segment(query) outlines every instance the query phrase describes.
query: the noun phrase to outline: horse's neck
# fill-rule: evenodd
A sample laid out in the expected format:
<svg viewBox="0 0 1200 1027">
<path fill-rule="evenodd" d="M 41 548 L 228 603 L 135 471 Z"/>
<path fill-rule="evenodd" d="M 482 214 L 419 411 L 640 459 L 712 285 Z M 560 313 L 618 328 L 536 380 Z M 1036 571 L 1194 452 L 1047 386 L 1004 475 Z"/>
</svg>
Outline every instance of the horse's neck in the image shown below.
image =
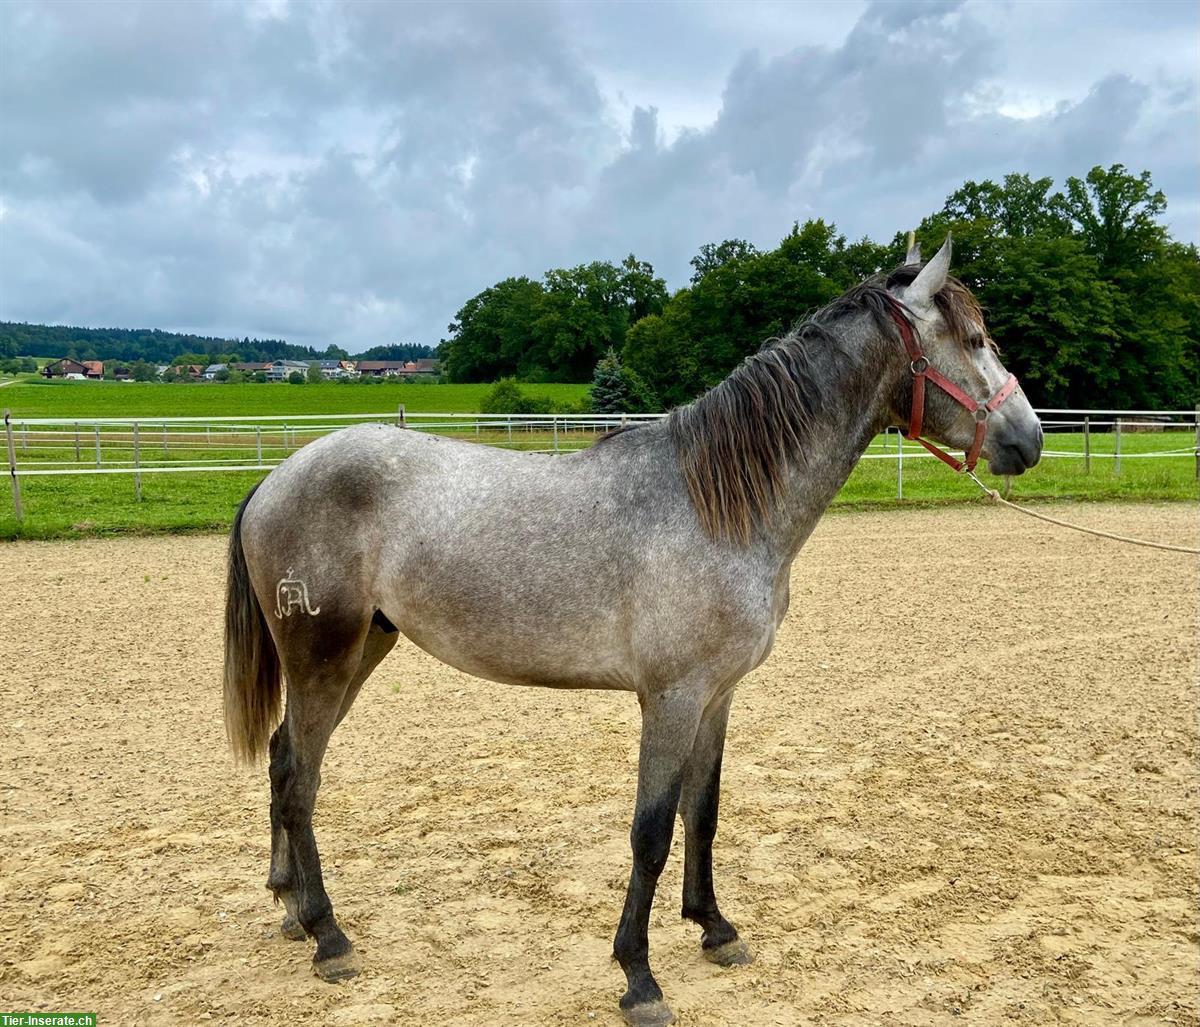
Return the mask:
<svg viewBox="0 0 1200 1027">
<path fill-rule="evenodd" d="M 784 562 L 791 562 L 876 435 L 886 426 L 888 402 L 895 383 L 892 361 L 886 360 L 887 341 L 875 338 L 873 332 L 848 347 L 850 358 L 842 362 L 829 357 L 823 361 L 827 374 L 822 389 L 824 401 L 814 414 L 803 457 L 793 461 L 785 494 L 781 496 L 774 515 L 763 527 L 770 546 Z"/>
</svg>

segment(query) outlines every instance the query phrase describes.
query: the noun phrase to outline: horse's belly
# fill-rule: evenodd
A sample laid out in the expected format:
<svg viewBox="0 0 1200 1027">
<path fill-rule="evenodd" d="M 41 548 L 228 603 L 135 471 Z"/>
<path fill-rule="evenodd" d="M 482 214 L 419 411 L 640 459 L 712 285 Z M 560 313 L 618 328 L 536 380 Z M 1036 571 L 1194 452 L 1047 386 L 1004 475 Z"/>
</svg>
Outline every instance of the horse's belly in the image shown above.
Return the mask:
<svg viewBox="0 0 1200 1027">
<path fill-rule="evenodd" d="M 592 660 L 567 646 L 555 647 L 538 638 L 524 638 L 514 631 L 502 637 L 470 630 L 466 627 L 438 623 L 437 618 L 401 619 L 397 626 L 413 643 L 442 662 L 471 675 L 506 684 L 541 687 L 633 690 L 637 687 L 625 667 L 618 669 L 614 661 L 594 651 Z"/>
<path fill-rule="evenodd" d="M 636 654 L 631 652 L 629 627 L 611 582 L 599 581 L 595 591 L 581 585 L 589 577 L 573 568 L 569 573 L 521 565 L 523 561 L 472 561 L 461 556 L 444 561 L 410 561 L 405 573 L 395 581 L 395 591 L 383 603 L 385 614 L 413 643 L 440 660 L 469 674 L 509 684 L 575 688 L 632 689 Z"/>
</svg>

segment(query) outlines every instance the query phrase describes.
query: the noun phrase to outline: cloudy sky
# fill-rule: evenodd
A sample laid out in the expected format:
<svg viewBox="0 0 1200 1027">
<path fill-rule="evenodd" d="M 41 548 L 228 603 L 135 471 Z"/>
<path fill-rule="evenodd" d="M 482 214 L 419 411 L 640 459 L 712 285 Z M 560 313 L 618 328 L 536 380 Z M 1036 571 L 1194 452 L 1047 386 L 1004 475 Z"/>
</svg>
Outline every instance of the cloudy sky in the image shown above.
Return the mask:
<svg viewBox="0 0 1200 1027">
<path fill-rule="evenodd" d="M 463 300 L 503 277 L 635 252 L 677 286 L 687 281 L 688 261 L 702 243 L 736 236 L 772 247 L 794 220 L 823 215 L 851 237 L 887 238 L 932 212 L 960 182 L 1022 171 L 1061 178 L 1118 161 L 1151 172 L 1169 197 L 1168 222 L 1177 238 L 1200 241 L 1200 8 L 1193 2 L 1084 3 L 903 0 L 890 3 L 400 3 L 248 2 L 52 3 L 0 2 L 0 319 L 99 326 L 154 327 L 360 349 L 389 341 L 436 343 Z"/>
</svg>

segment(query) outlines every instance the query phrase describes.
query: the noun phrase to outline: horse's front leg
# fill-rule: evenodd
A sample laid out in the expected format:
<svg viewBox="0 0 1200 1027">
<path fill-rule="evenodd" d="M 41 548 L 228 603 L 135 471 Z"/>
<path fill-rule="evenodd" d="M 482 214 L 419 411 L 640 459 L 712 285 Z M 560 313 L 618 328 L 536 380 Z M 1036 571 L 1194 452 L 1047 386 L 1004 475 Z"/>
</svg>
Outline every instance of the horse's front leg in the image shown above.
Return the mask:
<svg viewBox="0 0 1200 1027">
<path fill-rule="evenodd" d="M 668 857 L 680 794 L 685 763 L 692 748 L 704 702 L 702 693 L 682 686 L 665 692 L 641 697 L 643 719 L 636 804 L 631 837 L 633 865 L 621 919 L 614 943 L 614 955 L 626 974 L 628 988 L 619 1003 L 626 1021 L 634 1027 L 653 1027 L 671 1023 L 674 1019 L 649 966 L 648 922 L 657 882 Z"/>
<path fill-rule="evenodd" d="M 685 867 L 682 908 L 682 916 L 695 922 L 702 928 L 702 951 L 707 959 L 722 966 L 746 964 L 752 961 L 752 955 L 732 924 L 722 915 L 718 907 L 713 884 L 712 848 L 717 828 L 722 758 L 732 691 L 713 702 L 703 715 L 685 771 L 681 796 L 681 813 L 685 829 Z"/>
</svg>

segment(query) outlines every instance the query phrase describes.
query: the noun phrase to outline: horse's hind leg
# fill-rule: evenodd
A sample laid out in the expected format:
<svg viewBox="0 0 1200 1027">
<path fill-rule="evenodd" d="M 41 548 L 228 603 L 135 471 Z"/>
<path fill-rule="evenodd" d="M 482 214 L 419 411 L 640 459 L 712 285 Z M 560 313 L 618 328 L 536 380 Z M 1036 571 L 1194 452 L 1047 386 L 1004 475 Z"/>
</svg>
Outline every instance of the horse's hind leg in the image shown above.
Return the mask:
<svg viewBox="0 0 1200 1027">
<path fill-rule="evenodd" d="M 299 920 L 299 905 L 287 832 L 283 824 L 281 810 L 281 791 L 291 764 L 290 735 L 286 722 L 279 726 L 271 740 L 270 752 L 272 853 L 267 886 L 285 906 L 285 914 L 280 927 L 281 933 L 290 940 L 305 940 L 308 933 Z M 342 700 L 335 723 L 339 724 L 346 715 L 366 680 L 395 644 L 399 633 L 387 622 L 373 622 L 365 640 L 359 665 Z"/>
<path fill-rule="evenodd" d="M 269 771 L 271 787 L 270 817 L 271 825 L 271 860 L 267 883 L 277 902 L 283 901 L 285 913 L 280 932 L 290 940 L 304 940 L 308 935 L 297 919 L 299 908 L 288 839 L 281 812 L 281 793 L 291 762 L 289 732 L 285 721 L 275 731 L 270 740 L 270 764 Z"/>
<path fill-rule="evenodd" d="M 288 734 L 288 760 L 277 777 L 273 774 L 281 823 L 287 837 L 296 907 L 294 915 L 307 934 L 317 939 L 314 968 L 325 980 L 343 979 L 358 972 L 358 964 L 351 944 L 335 921 L 332 906 L 324 887 L 318 850 L 312 827 L 312 815 L 320 779 L 320 765 L 354 670 L 346 661 L 297 673 L 289 663 L 287 704 L 284 725 Z"/>
<path fill-rule="evenodd" d="M 359 972 L 359 962 L 351 944 L 334 919 L 332 906 L 323 883 L 319 854 L 312 826 L 312 815 L 320 780 L 320 767 L 332 732 L 347 711 L 360 686 L 391 645 L 373 625 L 367 610 L 360 617 L 347 612 L 335 618 L 331 602 L 319 624 L 308 622 L 284 625 L 284 637 L 277 640 L 287 683 L 286 710 L 282 727 L 286 732 L 286 746 L 276 743 L 281 758 L 272 765 L 273 804 L 288 851 L 295 920 L 318 942 L 313 962 L 315 972 L 326 981 L 342 980 Z"/>
<path fill-rule="evenodd" d="M 716 700 L 703 716 L 686 769 L 681 796 L 681 813 L 685 829 L 685 867 L 682 909 L 682 916 L 699 924 L 703 930 L 702 949 L 706 959 L 724 966 L 750 963 L 753 957 L 734 927 L 719 911 L 713 886 L 712 847 L 717 827 L 721 770 L 725 737 L 732 692 Z"/>
</svg>

